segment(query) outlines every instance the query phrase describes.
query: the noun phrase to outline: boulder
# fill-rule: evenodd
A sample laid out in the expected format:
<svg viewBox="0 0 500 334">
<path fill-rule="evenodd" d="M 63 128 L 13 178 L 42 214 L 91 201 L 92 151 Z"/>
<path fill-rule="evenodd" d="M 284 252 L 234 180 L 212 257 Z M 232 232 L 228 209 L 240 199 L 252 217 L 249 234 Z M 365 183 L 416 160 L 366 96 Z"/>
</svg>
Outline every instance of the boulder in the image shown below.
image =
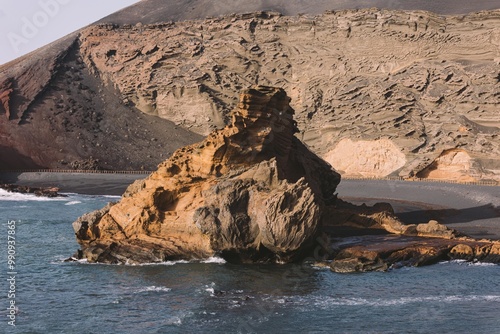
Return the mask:
<svg viewBox="0 0 500 334">
<path fill-rule="evenodd" d="M 0 189 L 3 189 L 9 192 L 19 193 L 24 194 L 32 194 L 41 197 L 50 197 L 48 198 L 57 197 L 67 197 L 64 195 L 59 193 L 60 188 L 54 187 L 35 187 L 25 186 L 13 184 L 4 184 L 0 183 Z"/>
</svg>

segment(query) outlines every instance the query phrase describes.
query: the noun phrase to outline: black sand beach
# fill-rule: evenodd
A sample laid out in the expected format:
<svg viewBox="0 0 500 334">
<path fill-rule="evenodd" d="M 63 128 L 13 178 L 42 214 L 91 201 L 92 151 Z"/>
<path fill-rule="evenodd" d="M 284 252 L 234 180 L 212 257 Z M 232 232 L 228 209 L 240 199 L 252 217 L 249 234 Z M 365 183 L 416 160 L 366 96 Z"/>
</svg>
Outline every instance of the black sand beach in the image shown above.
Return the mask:
<svg viewBox="0 0 500 334">
<path fill-rule="evenodd" d="M 458 230 L 474 238 L 500 239 L 500 186 L 484 186 L 429 182 L 420 182 L 377 180 L 343 180 L 337 188 L 340 198 L 358 204 L 364 203 L 371 205 L 377 202 L 390 202 L 399 218 L 406 223 L 412 224 L 425 223 L 432 219 Z"/>
<path fill-rule="evenodd" d="M 477 238 L 500 239 L 500 186 L 483 186 L 428 182 L 417 182 L 382 180 L 342 180 L 337 189 L 340 198 L 358 204 L 364 203 L 371 205 L 377 202 L 389 202 L 394 208 L 397 215 L 406 223 L 423 223 L 434 219 L 471 236 Z M 94 195 L 120 195 L 124 192 L 128 185 L 138 179 L 146 178 L 147 174 L 140 174 L 80 173 L 50 173 L 35 172 L 31 173 L 1 173 L 0 178 L 3 182 L 38 187 L 58 187 L 62 193 L 76 193 Z"/>
</svg>

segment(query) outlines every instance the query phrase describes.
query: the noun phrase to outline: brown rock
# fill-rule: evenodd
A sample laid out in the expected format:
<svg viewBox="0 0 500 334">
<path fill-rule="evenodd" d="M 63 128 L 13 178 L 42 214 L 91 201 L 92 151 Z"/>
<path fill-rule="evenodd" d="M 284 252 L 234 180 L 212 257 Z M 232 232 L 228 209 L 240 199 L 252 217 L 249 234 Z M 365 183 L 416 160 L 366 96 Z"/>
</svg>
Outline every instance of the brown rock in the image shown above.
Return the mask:
<svg viewBox="0 0 500 334">
<path fill-rule="evenodd" d="M 473 248 L 471 246 L 464 244 L 458 244 L 450 250 L 449 255 L 451 259 L 460 259 L 469 260 L 469 261 L 474 259 L 475 255 Z"/>
<path fill-rule="evenodd" d="M 308 250 L 319 230 L 321 218 L 326 206 L 335 203 L 335 189 L 341 178 L 329 165 L 309 151 L 294 135 L 296 129 L 288 98 L 282 89 L 259 86 L 242 92 L 239 105 L 232 115 L 232 124 L 224 129 L 212 133 L 202 142 L 178 150 L 146 179 L 132 184 L 119 202 L 104 209 L 81 218 L 74 223 L 77 239 L 82 247 L 81 255 L 92 262 L 123 263 L 156 262 L 165 260 L 202 258 L 219 254 L 230 261 L 238 262 L 271 261 L 288 262 L 301 257 Z"/>
<path fill-rule="evenodd" d="M 387 263 L 382 260 L 377 252 L 353 247 L 340 252 L 330 264 L 330 269 L 335 272 L 340 273 L 364 272 L 373 271 L 386 271 L 388 267 Z"/>
<path fill-rule="evenodd" d="M 457 231 L 451 229 L 444 225 L 440 224 L 436 220 L 431 220 L 426 224 L 418 224 L 416 227 L 416 231 L 418 236 L 427 237 L 433 237 L 451 239 L 457 237 Z"/>
<path fill-rule="evenodd" d="M 479 257 L 479 260 L 484 262 L 493 263 L 500 263 L 500 242 L 499 244 L 498 242 L 491 245 L 491 248 L 489 248 L 489 251 L 486 255 L 485 252 L 481 252 L 483 256 Z"/>
<path fill-rule="evenodd" d="M 60 194 L 59 191 L 60 189 L 56 187 L 36 187 L 24 186 L 13 184 L 0 184 L 0 189 L 3 189 L 12 192 L 26 194 L 33 194 L 37 196 L 44 197 L 64 197 L 67 195 Z"/>
</svg>

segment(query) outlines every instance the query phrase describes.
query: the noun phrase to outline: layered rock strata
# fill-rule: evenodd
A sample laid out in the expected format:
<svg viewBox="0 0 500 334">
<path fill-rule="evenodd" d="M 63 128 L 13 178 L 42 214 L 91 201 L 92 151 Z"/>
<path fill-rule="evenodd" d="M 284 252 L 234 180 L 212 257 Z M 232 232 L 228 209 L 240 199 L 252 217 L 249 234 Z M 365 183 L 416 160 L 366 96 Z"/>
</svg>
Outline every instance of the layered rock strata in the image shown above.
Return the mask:
<svg viewBox="0 0 500 334">
<path fill-rule="evenodd" d="M 292 107 L 297 110 L 298 137 L 316 153 L 328 161 L 343 175 L 353 177 L 418 177 L 457 181 L 500 180 L 500 145 L 498 113 L 499 108 L 500 12 L 495 10 L 456 16 L 445 16 L 422 11 L 402 11 L 371 9 L 331 11 L 322 14 L 287 16 L 274 12 L 260 12 L 188 21 L 183 19 L 198 17 L 176 5 L 173 11 L 160 12 L 143 9 L 159 7 L 149 1 L 140 1 L 141 23 L 133 18 L 135 11 L 121 13 L 127 20 L 108 18 L 48 47 L 0 68 L 0 158 L 7 168 L 65 168 L 73 161 L 99 159 L 101 168 L 116 169 L 153 168 L 176 149 L 202 139 L 184 129 L 204 136 L 230 122 L 229 112 L 236 107 L 240 90 L 250 84 L 262 84 L 284 88 L 292 98 Z M 300 2 L 288 1 L 286 6 L 277 6 L 286 13 Z M 356 153 L 345 156 L 338 154 L 345 151 Z M 221 8 L 211 3 L 212 12 Z M 267 9 L 276 1 L 266 1 Z M 161 22 L 166 16 L 175 21 Z M 145 17 L 156 17 L 147 24 Z M 458 149 L 464 154 L 449 154 Z"/>
</svg>

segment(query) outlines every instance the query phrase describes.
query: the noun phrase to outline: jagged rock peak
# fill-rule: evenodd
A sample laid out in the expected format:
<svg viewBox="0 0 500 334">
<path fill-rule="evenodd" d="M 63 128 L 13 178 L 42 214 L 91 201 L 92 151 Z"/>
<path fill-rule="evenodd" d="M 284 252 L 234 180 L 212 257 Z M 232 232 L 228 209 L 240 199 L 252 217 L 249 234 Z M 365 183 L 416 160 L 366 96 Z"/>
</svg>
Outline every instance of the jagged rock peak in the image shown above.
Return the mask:
<svg viewBox="0 0 500 334">
<path fill-rule="evenodd" d="M 253 86 L 252 88 L 244 90 L 240 95 L 238 106 L 232 113 L 232 123 L 223 129 L 212 132 L 202 143 L 194 144 L 178 150 L 171 158 L 160 165 L 160 170 L 171 176 L 183 172 L 192 176 L 205 177 L 212 175 L 220 176 L 235 168 L 248 166 L 264 160 L 276 157 L 280 165 L 289 160 L 289 152 L 292 147 L 293 135 L 297 130 L 293 118 L 294 110 L 289 106 L 290 99 L 283 89 L 263 86 Z"/>
</svg>

